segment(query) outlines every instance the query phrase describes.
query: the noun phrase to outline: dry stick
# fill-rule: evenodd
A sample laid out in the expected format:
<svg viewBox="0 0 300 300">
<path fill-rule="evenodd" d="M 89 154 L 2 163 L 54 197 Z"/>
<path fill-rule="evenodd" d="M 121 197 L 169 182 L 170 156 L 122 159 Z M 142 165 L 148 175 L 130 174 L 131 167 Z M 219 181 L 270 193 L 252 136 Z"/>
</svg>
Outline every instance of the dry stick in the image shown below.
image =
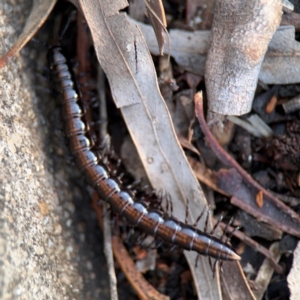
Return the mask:
<svg viewBox="0 0 300 300">
<path fill-rule="evenodd" d="M 110 282 L 110 291 L 111 299 L 117 300 L 118 298 L 117 285 L 117 280 L 114 265 L 112 239 L 111 220 L 108 215 L 107 212 L 109 210 L 109 206 L 107 203 L 103 203 L 103 214 L 104 216 L 103 221 L 103 225 L 104 247 L 104 251 L 107 263 Z"/>
<path fill-rule="evenodd" d="M 282 106 L 284 109 L 286 114 L 294 112 L 300 109 L 300 97 L 298 94 L 297 96 L 287 102 L 283 103 Z"/>
<path fill-rule="evenodd" d="M 265 259 L 259 270 L 259 271 L 254 282 L 257 287 L 258 285 L 258 290 L 254 290 L 253 292 L 257 300 L 261 300 L 267 289 L 271 280 L 274 271 L 271 265 L 269 260 Z M 271 252 L 273 257 L 275 257 L 277 261 L 279 261 L 281 256 L 279 242 L 276 242 L 272 244 L 270 248 L 270 252 Z"/>
<path fill-rule="evenodd" d="M 115 272 L 114 263 L 112 252 L 114 252 L 112 244 L 111 229 L 111 225 L 110 220 L 107 216 L 107 206 L 105 202 L 102 209 L 99 205 L 99 195 L 95 190 L 91 196 L 92 200 L 92 206 L 96 213 L 99 225 L 102 230 L 104 238 L 104 252 L 106 259 L 107 266 L 110 286 L 110 293 L 111 299 L 117 300 L 118 298 L 117 285 L 117 281 Z"/>
<path fill-rule="evenodd" d="M 158 292 L 154 287 L 149 284 L 137 269 L 133 261 L 130 256 L 119 237 L 113 235 L 112 240 L 112 247 L 114 255 L 118 262 L 123 272 L 130 283 L 138 295 L 140 299 L 165 300 L 169 300 L 169 297 Z M 103 224 L 102 226 L 103 218 L 103 214 L 102 209 L 98 206 L 98 202 L 99 198 L 97 193 L 94 194 L 93 199 L 92 205 L 96 213 L 99 225 L 103 230 Z"/>
<path fill-rule="evenodd" d="M 99 97 L 100 104 L 99 107 L 99 122 L 100 120 L 99 128 L 99 132 L 100 140 L 104 140 L 104 139 L 108 138 L 107 133 L 107 129 L 108 123 L 107 116 L 106 112 L 107 112 L 106 100 L 105 89 L 105 74 L 100 64 L 98 64 L 97 69 L 97 78 L 98 76 L 97 85 L 97 90 Z"/>
<path fill-rule="evenodd" d="M 204 118 L 203 107 L 202 92 L 197 92 L 194 97 L 196 115 L 200 124 L 201 128 L 207 139 L 211 148 L 219 159 L 224 163 L 231 166 L 236 169 L 246 183 L 260 191 L 278 208 L 290 216 L 294 221 L 299 222 L 299 215 L 292 210 L 288 207 L 266 190 L 258 183 L 254 179 L 221 147 L 213 136 L 208 127 Z M 293 235 L 298 236 L 300 235 L 299 230 L 281 224 L 282 228 L 279 228 Z M 243 205 L 249 209 L 253 214 L 253 215 L 257 217 L 257 211 L 252 207 L 244 203 L 237 198 L 233 196 L 235 203 L 239 200 L 239 204 Z M 278 226 L 269 216 L 268 218 L 269 222 L 274 225 Z"/>
<path fill-rule="evenodd" d="M 242 241 L 246 244 L 262 254 L 267 258 L 271 261 L 270 262 L 277 273 L 282 274 L 283 272 L 283 268 L 277 263 L 272 254 L 268 249 L 262 246 L 242 232 L 240 231 L 233 231 L 234 229 L 233 227 L 220 221 L 219 226 L 224 230 L 226 229 L 227 234 L 228 233 L 234 232 L 233 233 L 233 237 L 234 236 Z M 214 220 L 214 223 L 217 223 L 217 220 Z"/>
</svg>

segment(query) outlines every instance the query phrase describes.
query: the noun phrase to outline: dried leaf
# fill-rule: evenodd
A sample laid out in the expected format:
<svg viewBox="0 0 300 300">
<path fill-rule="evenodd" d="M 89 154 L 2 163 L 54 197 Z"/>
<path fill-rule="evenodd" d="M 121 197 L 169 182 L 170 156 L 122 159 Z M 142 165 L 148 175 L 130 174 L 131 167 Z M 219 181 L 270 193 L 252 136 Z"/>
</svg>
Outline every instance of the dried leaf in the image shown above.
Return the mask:
<svg viewBox="0 0 300 300">
<path fill-rule="evenodd" d="M 108 78 L 116 105 L 120 108 L 153 187 L 158 190 L 162 189 L 168 192 L 172 198 L 174 215 L 181 220 L 185 220 L 186 200 L 189 199 L 189 222 L 193 223 L 206 205 L 206 202 L 199 185 L 192 173 L 174 133 L 170 117 L 159 91 L 154 66 L 146 44 L 137 26 L 130 23 L 125 14 L 119 14 L 119 10 L 123 8 L 122 5 L 110 4 L 110 14 L 107 13 L 107 1 L 93 1 L 81 0 L 80 5 L 91 30 L 98 59 Z M 186 256 L 193 274 L 198 297 L 202 299 L 220 299 L 220 287 L 216 278 L 212 279 L 212 273 L 207 258 L 201 256 L 199 266 L 195 268 L 196 253 L 186 252 Z M 199 228 L 204 228 L 204 220 L 200 221 Z"/>
<path fill-rule="evenodd" d="M 239 224 L 241 224 L 243 231 L 246 235 L 248 237 L 259 237 L 269 241 L 280 240 L 282 239 L 283 232 L 281 230 L 267 224 L 261 223 L 259 222 L 254 218 L 245 212 L 241 210 L 240 210 L 236 216 L 235 220 L 237 220 Z"/>
<path fill-rule="evenodd" d="M 300 43 L 295 40 L 295 28 L 292 26 L 283 26 L 278 29 L 270 43 L 268 49 L 268 51 L 263 62 L 260 74 L 259 75 L 259 79 L 263 82 L 267 84 L 285 84 L 298 83 L 300 80 L 300 61 L 299 57 L 300 49 Z"/>
<path fill-rule="evenodd" d="M 165 47 L 164 54 L 168 54 L 172 56 L 179 65 L 184 67 L 188 71 L 201 75 L 204 75 L 205 71 L 205 66 L 206 56 L 209 49 L 211 32 L 209 31 L 200 31 L 190 32 L 174 29 L 169 31 L 170 41 L 170 47 Z M 157 44 L 153 28 L 149 26 L 131 19 L 131 22 L 138 25 L 144 36 L 147 43 L 149 49 L 152 54 L 156 55 L 160 54 Z"/>
<path fill-rule="evenodd" d="M 143 0 L 134 0 L 136 1 L 132 1 L 129 6 L 129 16 L 134 19 L 138 21 L 143 21 L 147 10 L 146 9 L 145 1 Z"/>
<path fill-rule="evenodd" d="M 267 52 L 261 67 L 258 79 L 267 84 L 285 84 L 296 83 L 300 81 L 299 70 L 300 61 L 298 53 L 300 49 L 300 43 L 295 40 L 295 29 L 291 26 L 283 26 L 278 29 L 274 35 L 271 41 Z M 170 30 L 170 40 L 171 48 L 169 53 L 168 48 L 164 49 L 164 54 L 169 54 L 174 58 L 176 62 L 186 70 L 203 76 L 205 72 L 205 63 L 208 50 L 211 33 L 210 31 L 201 31 L 189 32 L 181 30 Z M 151 26 L 136 22 L 139 26 L 147 42 L 150 51 L 155 55 L 159 55 L 154 32 Z"/>
<path fill-rule="evenodd" d="M 0 59 L 0 68 L 4 67 L 8 62 L 12 58 L 16 56 L 26 44 L 35 34 L 43 24 L 48 17 L 52 10 L 57 0 L 42 1 L 44 0 L 34 0 L 30 15 L 27 20 L 23 31 L 16 42 L 10 49 L 10 50 L 3 55 Z"/>
<path fill-rule="evenodd" d="M 279 27 L 270 43 L 259 73 L 259 80 L 267 84 L 286 84 L 295 83 L 300 81 L 299 68 L 300 62 L 298 54 L 300 47 L 300 43 L 295 40 L 295 30 L 292 26 Z M 205 64 L 207 55 L 209 48 L 211 35 L 211 31 L 197 31 L 191 32 L 175 29 L 177 30 L 170 30 L 170 53 L 168 46 L 164 50 L 164 54 L 170 54 L 181 67 L 190 72 L 201 75 L 205 74 Z M 153 55 L 160 55 L 154 32 L 150 26 L 131 20 L 139 26 L 145 38 L 150 51 Z M 293 64 L 293 68 L 289 67 Z"/>
<path fill-rule="evenodd" d="M 160 55 L 163 55 L 163 53 L 165 41 L 164 33 L 166 32 L 166 26 L 167 26 L 164 9 L 163 5 L 161 0 L 145 0 L 146 8 L 147 6 L 148 16 L 150 21 L 154 29 L 157 40 L 159 47 Z"/>
<path fill-rule="evenodd" d="M 200 156 L 200 154 L 197 148 L 186 138 L 180 135 L 177 135 L 177 137 L 182 147 L 187 149 L 191 151 Z"/>
<path fill-rule="evenodd" d="M 248 181 L 245 176 L 241 177 L 239 173 L 237 173 L 236 169 L 227 170 L 223 169 L 217 172 L 217 185 L 224 191 L 232 195 L 231 203 L 239 207 L 260 221 L 268 224 L 278 229 L 299 237 L 300 235 L 300 219 L 298 215 L 278 199 L 272 196 L 266 191 L 253 182 Z M 257 195 L 261 190 L 264 194 L 263 206 L 260 208 L 255 200 Z"/>
<path fill-rule="evenodd" d="M 231 264 L 226 261 L 223 265 L 223 272 L 221 278 L 222 288 L 224 299 L 237 300 L 254 300 L 255 298 L 250 289 L 247 280 L 244 275 L 243 271 L 239 263 L 235 263 Z"/>
<path fill-rule="evenodd" d="M 217 179 L 216 172 L 211 170 L 196 160 L 191 157 L 187 156 L 190 165 L 194 172 L 197 179 L 212 189 L 224 195 L 229 196 L 231 195 L 222 190 L 217 184 Z"/>
</svg>

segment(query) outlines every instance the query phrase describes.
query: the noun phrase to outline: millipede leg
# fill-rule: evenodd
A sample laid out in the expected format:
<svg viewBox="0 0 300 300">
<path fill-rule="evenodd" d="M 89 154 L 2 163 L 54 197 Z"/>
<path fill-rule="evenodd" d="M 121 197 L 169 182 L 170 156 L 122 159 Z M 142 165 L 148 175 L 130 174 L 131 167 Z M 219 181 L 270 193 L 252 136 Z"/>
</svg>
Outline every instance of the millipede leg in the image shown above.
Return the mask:
<svg viewBox="0 0 300 300">
<path fill-rule="evenodd" d="M 189 199 L 187 199 L 186 206 L 185 222 L 186 223 L 188 224 L 188 220 L 189 210 Z"/>
<path fill-rule="evenodd" d="M 201 219 L 204 213 L 205 211 L 206 213 L 206 208 L 203 208 L 202 212 L 200 214 L 193 225 L 195 227 L 197 227 L 199 222 Z"/>
<path fill-rule="evenodd" d="M 222 221 L 224 216 L 223 215 L 222 213 L 220 217 L 219 217 L 217 222 L 214 226 L 211 232 L 209 233 L 212 235 L 213 235 L 216 229 L 219 225 L 221 221 Z"/>
<path fill-rule="evenodd" d="M 208 224 L 209 218 L 211 214 L 211 212 L 210 207 L 207 212 L 206 220 L 205 221 L 204 232 L 207 232 L 208 228 Z"/>
<path fill-rule="evenodd" d="M 228 229 L 228 228 L 233 222 L 234 218 L 232 217 L 226 225 L 226 226 L 221 237 L 221 240 L 223 240 L 223 239 L 226 235 L 226 233 Z M 229 240 L 227 236 L 226 242 L 227 241 L 231 240 L 230 239 L 229 237 Z"/>
</svg>

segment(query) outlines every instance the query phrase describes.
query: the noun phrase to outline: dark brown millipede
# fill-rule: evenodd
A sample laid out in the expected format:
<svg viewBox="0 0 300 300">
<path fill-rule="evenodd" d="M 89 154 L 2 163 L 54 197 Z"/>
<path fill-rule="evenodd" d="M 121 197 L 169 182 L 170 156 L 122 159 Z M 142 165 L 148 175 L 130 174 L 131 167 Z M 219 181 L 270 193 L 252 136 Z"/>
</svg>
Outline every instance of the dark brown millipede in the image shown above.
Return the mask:
<svg viewBox="0 0 300 300">
<path fill-rule="evenodd" d="M 67 60 L 63 54 L 60 47 L 53 47 L 51 51 L 52 53 L 52 67 L 58 79 L 61 91 L 63 95 L 62 100 L 62 106 L 63 116 L 65 123 L 65 133 L 69 140 L 69 147 L 72 154 L 75 157 L 78 168 L 84 173 L 89 184 L 95 188 L 102 199 L 109 203 L 113 211 L 125 217 L 129 224 L 136 226 L 148 234 L 156 236 L 165 241 L 187 250 L 193 250 L 200 254 L 215 258 L 219 260 L 227 260 L 232 261 L 241 259 L 231 246 L 210 234 L 201 231 L 193 226 L 181 222 L 174 218 L 169 216 L 158 210 L 149 210 L 144 202 L 140 201 L 135 202 L 133 193 L 123 188 L 121 182 L 117 179 L 112 177 L 109 171 L 105 165 L 101 163 L 97 154 L 93 149 L 86 130 L 87 126 L 82 118 L 83 116 L 82 110 L 78 101 L 78 96 L 73 83 L 71 73 L 67 64 Z"/>
</svg>

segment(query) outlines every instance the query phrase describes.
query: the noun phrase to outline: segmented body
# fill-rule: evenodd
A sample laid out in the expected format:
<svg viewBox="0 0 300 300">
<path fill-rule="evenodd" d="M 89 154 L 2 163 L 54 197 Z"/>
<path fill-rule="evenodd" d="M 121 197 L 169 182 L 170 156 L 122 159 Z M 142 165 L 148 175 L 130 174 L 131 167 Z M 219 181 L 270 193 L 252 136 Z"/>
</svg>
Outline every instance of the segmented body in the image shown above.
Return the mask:
<svg viewBox="0 0 300 300">
<path fill-rule="evenodd" d="M 69 146 L 70 150 L 75 157 L 78 168 L 84 173 L 89 184 L 95 188 L 101 198 L 110 204 L 113 211 L 125 217 L 129 223 L 139 228 L 149 234 L 159 237 L 164 241 L 177 245 L 183 249 L 195 251 L 202 255 L 206 255 L 221 260 L 239 260 L 240 258 L 235 252 L 230 245 L 211 235 L 203 232 L 172 217 L 170 217 L 158 210 L 149 210 L 144 202 L 139 201 L 135 203 L 133 194 L 128 190 L 124 189 L 118 179 L 112 177 L 110 173 L 105 166 L 100 161 L 97 154 L 91 147 L 87 133 L 85 124 L 77 93 L 74 87 L 71 74 L 65 57 L 62 53 L 60 47 L 52 48 L 52 66 L 57 77 L 62 93 L 62 104 L 63 116 L 65 123 L 65 132 L 69 140 Z"/>
</svg>

